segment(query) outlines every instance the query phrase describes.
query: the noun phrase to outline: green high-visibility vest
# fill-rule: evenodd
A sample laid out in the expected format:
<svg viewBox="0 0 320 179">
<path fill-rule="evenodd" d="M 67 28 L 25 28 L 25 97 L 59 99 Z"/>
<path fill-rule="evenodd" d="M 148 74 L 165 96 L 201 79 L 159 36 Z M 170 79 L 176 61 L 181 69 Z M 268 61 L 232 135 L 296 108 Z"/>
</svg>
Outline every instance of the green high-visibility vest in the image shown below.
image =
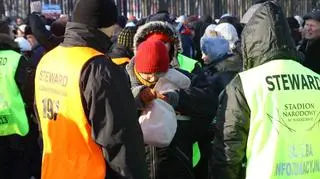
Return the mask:
<svg viewBox="0 0 320 179">
<path fill-rule="evenodd" d="M 194 167 L 199 163 L 201 156 L 200 150 L 199 147 L 198 142 L 197 142 L 193 144 L 193 157 L 192 159 L 193 163 L 193 167 Z"/>
<path fill-rule="evenodd" d="M 199 64 L 201 67 L 201 64 L 197 61 L 189 57 L 185 56 L 181 54 L 178 54 L 178 59 L 179 67 L 182 69 L 187 71 L 191 73 L 194 69 L 196 64 Z"/>
<path fill-rule="evenodd" d="M 4 51 L 0 51 L 0 136 L 5 136 L 13 134 L 17 134 L 23 136 L 27 134 L 29 130 L 28 120 L 27 119 L 24 102 L 23 101 L 19 90 L 14 78 L 16 73 L 17 68 L 21 55 L 18 53 L 11 50 L 6 50 Z"/>
<path fill-rule="evenodd" d="M 320 144 L 319 140 L 320 132 L 320 75 L 308 69 L 295 61 L 289 60 L 275 60 L 262 65 L 239 74 L 241 79 L 245 97 L 250 110 L 250 126 L 246 151 L 247 162 L 246 175 L 246 179 L 285 179 L 289 178 L 304 179 L 320 179 Z"/>
</svg>

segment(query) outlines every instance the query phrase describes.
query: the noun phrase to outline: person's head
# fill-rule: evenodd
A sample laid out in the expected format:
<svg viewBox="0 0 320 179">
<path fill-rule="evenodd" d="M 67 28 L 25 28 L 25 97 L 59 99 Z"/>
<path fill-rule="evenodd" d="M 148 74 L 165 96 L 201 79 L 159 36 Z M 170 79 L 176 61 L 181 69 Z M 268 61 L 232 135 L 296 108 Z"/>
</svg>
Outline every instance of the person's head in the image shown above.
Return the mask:
<svg viewBox="0 0 320 179">
<path fill-rule="evenodd" d="M 320 10 L 315 10 L 305 16 L 304 17 L 305 23 L 303 31 L 304 31 L 304 38 L 309 39 L 307 40 L 315 39 L 319 39 L 320 37 Z"/>
<path fill-rule="evenodd" d="M 219 24 L 224 23 L 228 23 L 234 26 L 237 32 L 239 38 L 241 37 L 241 33 L 243 29 L 243 26 L 241 24 L 239 19 L 233 16 L 228 16 L 221 18 L 219 22 Z"/>
<path fill-rule="evenodd" d="M 137 52 L 135 58 L 135 70 L 142 79 L 150 83 L 154 83 L 158 81 L 158 79 L 162 76 L 168 71 L 169 67 L 169 55 L 168 55 L 166 47 L 163 42 L 162 42 L 158 40 L 153 40 L 149 39 L 141 43 L 138 47 Z"/>
<path fill-rule="evenodd" d="M 201 44 L 202 58 L 203 62 L 207 65 L 213 63 L 217 63 L 223 60 L 228 54 L 229 49 L 229 45 L 228 41 L 220 37 L 213 37 L 215 38 L 209 37 L 203 37 L 205 38 L 201 38 L 201 41 L 200 46 Z"/>
<path fill-rule="evenodd" d="M 28 41 L 30 44 L 32 48 L 33 49 L 39 45 L 39 43 L 36 38 L 33 34 L 31 30 L 31 28 L 32 27 L 28 26 L 24 29 L 26 29 L 25 32 L 25 37 Z"/>
<path fill-rule="evenodd" d="M 291 35 L 294 40 L 297 45 L 298 43 L 302 38 L 301 35 L 299 22 L 293 17 L 288 17 L 287 20 L 291 31 Z"/>
<path fill-rule="evenodd" d="M 50 28 L 51 30 L 51 31 L 55 36 L 59 37 L 63 37 L 65 32 L 67 21 L 64 19 L 59 19 L 55 21 L 51 24 Z"/>
<path fill-rule="evenodd" d="M 240 23 L 244 25 L 247 24 L 254 15 L 257 10 L 261 7 L 262 7 L 262 3 L 258 3 L 253 5 L 245 12 L 245 13 L 242 17 L 240 21 Z"/>
<path fill-rule="evenodd" d="M 216 33 L 215 29 L 217 25 L 214 24 L 210 24 L 205 30 L 203 37 L 214 37 L 218 36 L 217 31 Z"/>
<path fill-rule="evenodd" d="M 179 51 L 180 53 L 181 49 L 181 43 L 177 30 L 170 24 L 165 22 L 157 21 L 153 21 L 155 22 L 150 22 L 145 24 L 138 29 L 136 34 L 134 38 L 134 45 L 135 51 L 136 51 L 139 45 L 144 41 L 149 39 L 158 40 L 162 41 L 166 46 L 168 50 L 169 54 L 170 60 L 172 60 L 177 57 Z"/>
<path fill-rule="evenodd" d="M 132 51 L 132 55 L 133 53 L 134 37 L 135 33 L 136 35 L 137 29 L 136 27 L 124 27 L 126 28 L 122 29 L 118 35 L 117 42 L 117 44 L 122 46 L 126 48 L 131 51 Z"/>
<path fill-rule="evenodd" d="M 113 25 L 117 22 L 118 15 L 116 6 L 113 0 L 78 0 L 73 11 L 72 18 L 72 22 L 76 22 L 79 23 L 84 24 L 92 28 L 99 29 L 103 31 L 105 31 L 103 29 L 107 28 Z"/>
<path fill-rule="evenodd" d="M 19 16 L 16 20 L 16 24 L 19 26 L 23 24 L 24 22 L 22 18 L 20 17 Z"/>
<path fill-rule="evenodd" d="M 220 23 L 222 24 L 218 24 L 215 28 L 215 31 L 217 31 L 219 35 L 220 35 L 229 42 L 230 51 L 233 51 L 236 47 L 236 45 L 239 40 L 238 34 L 235 28 L 232 24 L 226 23 Z"/>
</svg>

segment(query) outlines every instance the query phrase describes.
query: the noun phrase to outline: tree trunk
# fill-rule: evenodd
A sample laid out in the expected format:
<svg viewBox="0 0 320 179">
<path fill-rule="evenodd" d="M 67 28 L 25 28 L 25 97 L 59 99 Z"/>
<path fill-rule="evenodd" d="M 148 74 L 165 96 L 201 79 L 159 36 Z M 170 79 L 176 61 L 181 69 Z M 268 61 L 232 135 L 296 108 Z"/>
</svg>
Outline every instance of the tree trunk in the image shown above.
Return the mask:
<svg viewBox="0 0 320 179">
<path fill-rule="evenodd" d="M 168 10 L 168 0 L 159 0 L 159 10 Z"/>
</svg>

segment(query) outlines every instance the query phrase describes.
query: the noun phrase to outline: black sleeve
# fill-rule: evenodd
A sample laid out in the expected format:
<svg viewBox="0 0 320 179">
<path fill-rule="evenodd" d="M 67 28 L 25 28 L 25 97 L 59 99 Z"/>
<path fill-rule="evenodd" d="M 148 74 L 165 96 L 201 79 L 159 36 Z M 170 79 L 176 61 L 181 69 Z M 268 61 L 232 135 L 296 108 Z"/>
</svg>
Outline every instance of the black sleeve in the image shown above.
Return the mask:
<svg viewBox="0 0 320 179">
<path fill-rule="evenodd" d="M 241 81 L 238 75 L 226 88 L 222 96 L 217 116 L 217 120 L 215 138 L 213 145 L 213 151 L 212 160 L 213 164 L 212 168 L 214 177 L 215 175 L 218 178 L 232 179 L 245 178 L 244 168 L 242 168 L 242 164 L 246 159 L 245 155 L 246 151 L 246 147 L 249 130 L 250 122 L 250 110 L 244 96 Z"/>
<path fill-rule="evenodd" d="M 176 109 L 178 111 L 185 115 L 196 118 L 206 118 L 213 119 L 216 114 L 216 112 L 218 105 L 218 96 L 215 91 L 211 86 L 206 87 L 202 88 L 196 87 L 191 87 L 187 89 L 180 89 L 178 93 L 179 93 L 179 103 Z"/>
<path fill-rule="evenodd" d="M 108 174 L 116 178 L 122 178 L 143 179 L 147 177 L 147 169 L 145 161 L 143 136 L 139 125 L 137 112 L 132 94 L 128 84 L 124 70 L 114 64 L 110 59 L 101 56 L 93 58 L 84 68 L 81 75 L 81 84 L 80 84 L 83 101 L 83 105 L 88 119 L 92 127 L 92 134 L 93 138 L 102 148 L 104 152 L 106 161 L 109 166 Z"/>
<path fill-rule="evenodd" d="M 200 118 L 213 119 L 216 114 L 216 112 L 218 105 L 218 95 L 215 91 L 215 86 L 211 85 L 206 81 L 206 77 L 202 70 L 197 73 L 190 73 L 180 69 L 176 69 L 188 77 L 191 81 L 191 87 L 187 89 L 181 89 L 178 91 L 179 95 L 179 104 L 175 109 L 181 113 L 188 116 L 195 118 Z"/>
<path fill-rule="evenodd" d="M 15 75 L 15 80 L 18 87 L 23 100 L 25 102 L 26 106 L 26 111 L 28 115 L 28 116 L 32 113 L 33 113 L 34 93 L 34 83 L 35 73 L 36 67 L 29 61 L 23 56 L 21 56 Z"/>
<path fill-rule="evenodd" d="M 44 47 L 47 50 L 45 51 L 49 51 L 61 43 L 63 39 L 61 38 L 56 37 L 49 31 L 45 28 L 45 25 L 37 13 L 33 13 L 29 15 L 28 20 L 29 24 L 31 28 L 32 32 L 38 41 L 40 45 Z"/>
</svg>

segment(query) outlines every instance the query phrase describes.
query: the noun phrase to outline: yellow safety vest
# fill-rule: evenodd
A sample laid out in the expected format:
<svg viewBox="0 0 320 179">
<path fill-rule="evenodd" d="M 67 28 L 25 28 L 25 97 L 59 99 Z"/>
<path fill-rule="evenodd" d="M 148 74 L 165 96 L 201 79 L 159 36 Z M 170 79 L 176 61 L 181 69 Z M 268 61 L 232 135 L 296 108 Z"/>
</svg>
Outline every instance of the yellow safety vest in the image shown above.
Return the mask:
<svg viewBox="0 0 320 179">
<path fill-rule="evenodd" d="M 250 127 L 246 152 L 247 162 L 246 179 L 290 179 L 294 178 L 299 179 L 320 179 L 320 145 L 319 141 L 320 131 L 320 75 L 308 69 L 297 62 L 290 60 L 275 60 L 239 74 L 242 82 L 245 97 L 251 111 L 250 118 Z"/>
</svg>

